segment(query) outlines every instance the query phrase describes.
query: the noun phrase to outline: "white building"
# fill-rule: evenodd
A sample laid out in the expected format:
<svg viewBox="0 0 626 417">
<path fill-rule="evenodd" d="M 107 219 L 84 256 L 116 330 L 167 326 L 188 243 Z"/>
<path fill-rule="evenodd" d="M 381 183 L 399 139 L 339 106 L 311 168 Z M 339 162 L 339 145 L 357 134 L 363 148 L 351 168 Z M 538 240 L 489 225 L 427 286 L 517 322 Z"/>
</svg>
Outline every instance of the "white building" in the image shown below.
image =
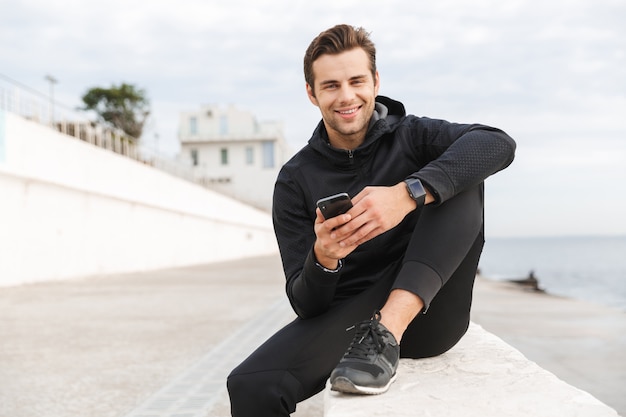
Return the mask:
<svg viewBox="0 0 626 417">
<path fill-rule="evenodd" d="M 180 113 L 179 137 L 181 148 L 179 159 L 193 167 L 193 175 L 216 190 L 257 207 L 267 210 L 271 210 L 273 188 L 278 173 L 281 167 L 291 155 L 284 138 L 282 122 L 258 122 L 251 112 L 238 110 L 232 105 L 225 109 L 215 105 L 206 105 L 196 111 Z"/>
</svg>

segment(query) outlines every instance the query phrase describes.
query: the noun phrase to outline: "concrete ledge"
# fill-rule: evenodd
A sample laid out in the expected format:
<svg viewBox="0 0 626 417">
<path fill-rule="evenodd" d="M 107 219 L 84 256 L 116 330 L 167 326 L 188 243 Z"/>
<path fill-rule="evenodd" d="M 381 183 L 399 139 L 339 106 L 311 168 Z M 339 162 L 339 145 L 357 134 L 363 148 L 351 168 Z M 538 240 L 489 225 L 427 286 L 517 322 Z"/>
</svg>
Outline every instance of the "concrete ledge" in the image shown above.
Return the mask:
<svg viewBox="0 0 626 417">
<path fill-rule="evenodd" d="M 387 393 L 377 396 L 353 396 L 332 392 L 328 386 L 324 394 L 324 417 L 420 416 L 455 417 L 515 416 L 552 417 L 556 416 L 581 417 L 617 417 L 617 412 L 587 393 L 566 383 L 527 359 L 519 352 L 497 337 L 472 323 L 466 335 L 452 350 L 438 357 L 419 360 L 401 360 L 396 381 Z"/>
</svg>

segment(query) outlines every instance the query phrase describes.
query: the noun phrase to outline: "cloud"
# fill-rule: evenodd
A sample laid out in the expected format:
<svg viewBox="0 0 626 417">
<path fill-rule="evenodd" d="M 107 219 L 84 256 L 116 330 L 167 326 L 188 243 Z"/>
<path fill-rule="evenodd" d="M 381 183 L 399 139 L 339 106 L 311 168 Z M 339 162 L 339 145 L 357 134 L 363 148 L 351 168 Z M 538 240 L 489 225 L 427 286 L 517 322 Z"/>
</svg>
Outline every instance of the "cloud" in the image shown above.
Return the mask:
<svg viewBox="0 0 626 417">
<path fill-rule="evenodd" d="M 479 1 L 441 0 L 437 2 L 390 0 L 383 3 L 359 0 L 302 2 L 289 0 L 191 0 L 183 1 L 163 0 L 126 2 L 119 0 L 104 2 L 24 0 L 17 2 L 0 0 L 0 47 L 3 52 L 3 74 L 42 92 L 49 88 L 43 76 L 49 73 L 59 80 L 54 97 L 71 107 L 79 104 L 81 95 L 89 88 L 127 81 L 147 90 L 154 112 L 145 138 L 170 154 L 177 151 L 178 113 L 209 103 L 237 106 L 255 113 L 259 119 L 283 120 L 289 141 L 295 149 L 303 146 L 321 116 L 305 97 L 301 58 L 312 37 L 336 23 L 349 23 L 369 29 L 378 49 L 378 63 L 382 82 L 381 93 L 403 101 L 410 113 L 462 122 L 480 122 L 497 126 L 512 134 L 519 144 L 517 159 L 511 167 L 488 181 L 492 204 L 501 204 L 502 219 L 496 213 L 489 224 L 493 234 L 503 230 L 522 232 L 533 229 L 534 220 L 542 224 L 541 231 L 562 233 L 568 230 L 559 224 L 564 212 L 578 213 L 577 230 L 591 232 L 598 229 L 579 209 L 573 210 L 571 179 L 590 188 L 599 188 L 603 198 L 610 200 L 615 213 L 626 211 L 626 200 L 613 190 L 626 180 L 623 166 L 626 138 L 626 77 L 622 76 L 626 63 L 626 3 L 615 0 L 543 0 Z M 532 205 L 513 204 L 521 198 L 532 199 Z M 612 229 L 626 234 L 626 223 Z M 584 210 L 594 211 L 594 206 L 583 204 Z M 536 219 L 525 223 L 531 213 Z M 618 220 L 613 214 L 606 219 Z"/>
</svg>

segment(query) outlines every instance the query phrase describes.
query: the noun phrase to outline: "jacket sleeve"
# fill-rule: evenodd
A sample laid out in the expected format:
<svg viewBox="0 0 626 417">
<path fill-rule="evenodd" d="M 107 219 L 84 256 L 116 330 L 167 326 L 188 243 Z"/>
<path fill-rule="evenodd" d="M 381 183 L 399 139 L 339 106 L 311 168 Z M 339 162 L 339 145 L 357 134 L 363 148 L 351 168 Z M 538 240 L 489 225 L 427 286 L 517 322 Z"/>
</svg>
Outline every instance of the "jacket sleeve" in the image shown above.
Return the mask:
<svg viewBox="0 0 626 417">
<path fill-rule="evenodd" d="M 424 207 L 404 257 L 402 266 L 393 287 L 410 291 L 418 295 L 424 302 L 426 310 L 439 291 L 466 257 L 473 244 L 482 244 L 483 210 L 483 181 L 489 176 L 505 168 L 512 162 L 516 145 L 512 138 L 500 130 L 482 125 L 461 125 L 438 120 L 414 118 L 410 131 L 410 146 L 422 168 L 409 176 L 421 180 L 434 194 L 437 204 Z"/>
<path fill-rule="evenodd" d="M 325 312 L 329 307 L 335 293 L 337 283 L 341 275 L 341 267 L 336 271 L 326 270 L 316 264 L 313 247 L 316 238 L 314 232 L 314 207 L 307 207 L 312 203 L 308 201 L 301 189 L 293 183 L 289 175 L 285 175 L 284 168 L 279 175 L 275 186 L 272 212 L 274 228 L 278 243 L 286 279 L 286 293 L 293 309 L 300 318 L 309 318 Z"/>
<path fill-rule="evenodd" d="M 447 121 L 413 117 L 406 128 L 410 129 L 411 146 L 422 168 L 408 177 L 420 179 L 433 193 L 437 203 L 441 204 L 457 194 L 479 184 L 491 175 L 507 167 L 513 161 L 516 145 L 513 139 L 503 131 L 492 127 L 477 124 L 467 125 L 445 122 Z"/>
</svg>

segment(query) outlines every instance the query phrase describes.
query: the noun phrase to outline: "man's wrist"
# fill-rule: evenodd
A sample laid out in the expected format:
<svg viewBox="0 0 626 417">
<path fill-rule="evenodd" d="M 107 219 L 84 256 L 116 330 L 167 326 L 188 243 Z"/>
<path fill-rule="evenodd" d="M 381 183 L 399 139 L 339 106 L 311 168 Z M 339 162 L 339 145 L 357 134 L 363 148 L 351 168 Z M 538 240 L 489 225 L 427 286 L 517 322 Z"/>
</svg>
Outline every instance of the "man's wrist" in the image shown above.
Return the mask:
<svg viewBox="0 0 626 417">
<path fill-rule="evenodd" d="M 436 200 L 433 194 L 428 187 L 422 184 L 425 192 L 425 197 L 423 205 L 427 205 L 436 201 Z M 406 196 L 413 202 L 416 207 L 418 203 L 413 199 L 409 191 L 409 189 L 406 180 L 403 181 L 396 185 L 401 188 Z"/>
<path fill-rule="evenodd" d="M 417 208 L 421 208 L 425 205 L 427 194 L 426 188 L 425 188 L 420 180 L 416 178 L 409 178 L 404 181 L 406 188 L 407 192 L 411 199 L 415 201 Z"/>
<path fill-rule="evenodd" d="M 323 270 L 324 272 L 329 273 L 336 273 L 340 271 L 343 266 L 343 262 L 340 258 L 338 261 L 337 259 L 337 265 L 335 268 L 331 269 L 326 267 L 320 263 L 316 261 L 315 263 L 317 267 Z"/>
<path fill-rule="evenodd" d="M 318 254 L 317 248 L 315 246 L 313 252 L 313 260 L 318 267 L 325 270 L 332 271 L 338 271 L 341 267 L 341 260 L 332 258 L 322 255 Z"/>
</svg>

